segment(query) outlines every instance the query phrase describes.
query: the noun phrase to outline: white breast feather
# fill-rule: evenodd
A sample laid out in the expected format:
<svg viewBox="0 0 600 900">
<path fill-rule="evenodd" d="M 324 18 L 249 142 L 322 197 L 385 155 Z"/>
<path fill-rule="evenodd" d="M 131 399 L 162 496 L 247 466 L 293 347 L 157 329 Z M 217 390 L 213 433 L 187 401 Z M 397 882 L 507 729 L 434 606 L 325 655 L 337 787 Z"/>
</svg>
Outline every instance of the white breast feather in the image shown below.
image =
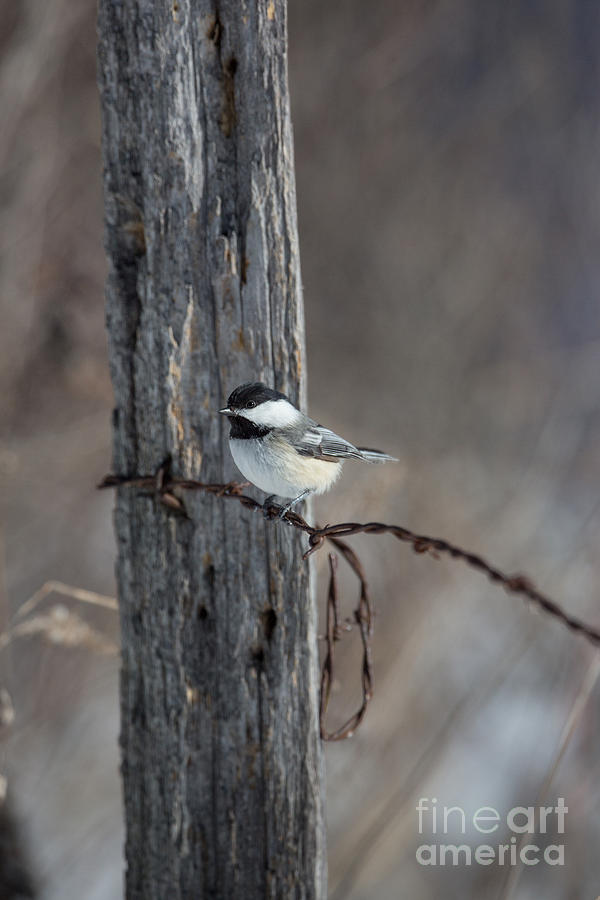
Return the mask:
<svg viewBox="0 0 600 900">
<path fill-rule="evenodd" d="M 335 482 L 341 473 L 342 463 L 325 461 L 299 455 L 285 440 L 269 435 L 262 439 L 256 440 L 230 439 L 230 448 L 235 464 L 246 479 L 265 492 L 284 498 L 294 498 L 307 489 L 317 494 L 322 494 Z"/>
</svg>

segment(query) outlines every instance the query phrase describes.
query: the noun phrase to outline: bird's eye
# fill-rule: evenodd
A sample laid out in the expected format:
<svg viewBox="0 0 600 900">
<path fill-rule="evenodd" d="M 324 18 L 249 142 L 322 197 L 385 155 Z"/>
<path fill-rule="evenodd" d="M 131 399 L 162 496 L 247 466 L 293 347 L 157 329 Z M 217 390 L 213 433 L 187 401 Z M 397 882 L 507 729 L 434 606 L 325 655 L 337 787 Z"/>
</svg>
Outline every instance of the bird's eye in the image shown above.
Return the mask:
<svg viewBox="0 0 600 900">
<path fill-rule="evenodd" d="M 246 406 L 247 409 L 252 409 L 256 407 L 256 402 L 251 400 L 250 402 L 249 400 Z"/>
</svg>

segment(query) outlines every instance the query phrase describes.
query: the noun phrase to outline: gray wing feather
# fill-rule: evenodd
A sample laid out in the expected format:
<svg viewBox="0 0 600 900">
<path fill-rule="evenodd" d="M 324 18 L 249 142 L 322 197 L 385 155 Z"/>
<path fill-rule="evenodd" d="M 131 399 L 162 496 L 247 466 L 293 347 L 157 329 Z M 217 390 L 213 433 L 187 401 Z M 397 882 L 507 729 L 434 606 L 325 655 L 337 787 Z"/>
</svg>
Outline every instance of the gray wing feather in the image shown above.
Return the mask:
<svg viewBox="0 0 600 900">
<path fill-rule="evenodd" d="M 328 429 L 315 424 L 308 427 L 302 433 L 294 435 L 290 441 L 299 454 L 329 461 L 346 458 L 363 459 L 361 451 L 343 438 Z"/>
</svg>

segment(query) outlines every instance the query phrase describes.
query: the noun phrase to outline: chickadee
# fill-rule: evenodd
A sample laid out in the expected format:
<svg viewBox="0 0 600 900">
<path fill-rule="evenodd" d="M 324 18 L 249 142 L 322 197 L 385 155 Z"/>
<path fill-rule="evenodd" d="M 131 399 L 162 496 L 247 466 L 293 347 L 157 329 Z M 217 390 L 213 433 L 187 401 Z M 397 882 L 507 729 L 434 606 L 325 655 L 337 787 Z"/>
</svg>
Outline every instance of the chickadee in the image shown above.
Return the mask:
<svg viewBox="0 0 600 900">
<path fill-rule="evenodd" d="M 229 445 L 235 464 L 244 476 L 256 486 L 270 495 L 264 503 L 265 510 L 274 497 L 293 498 L 279 513 L 281 518 L 297 503 L 312 493 L 321 494 L 330 488 L 339 477 L 344 459 L 355 459 L 375 463 L 398 460 L 380 451 L 355 446 L 330 430 L 319 425 L 296 408 L 283 393 L 269 388 L 261 383 L 245 383 L 236 388 L 229 396 L 226 407 L 218 411 L 230 419 Z"/>
</svg>

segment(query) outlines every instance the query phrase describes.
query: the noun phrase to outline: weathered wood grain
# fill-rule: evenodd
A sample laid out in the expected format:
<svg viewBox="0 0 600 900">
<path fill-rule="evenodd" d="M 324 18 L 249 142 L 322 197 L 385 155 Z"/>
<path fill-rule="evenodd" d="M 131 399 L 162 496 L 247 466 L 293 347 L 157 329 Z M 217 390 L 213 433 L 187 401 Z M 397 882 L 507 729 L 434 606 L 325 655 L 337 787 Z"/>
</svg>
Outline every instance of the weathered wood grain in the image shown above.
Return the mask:
<svg viewBox="0 0 600 900">
<path fill-rule="evenodd" d="M 304 338 L 286 52 L 285 0 L 99 0 L 99 78 L 102 109 L 107 256 L 107 325 L 114 392 L 114 470 L 121 474 L 151 473 L 170 455 L 173 474 L 212 482 L 236 476 L 227 445 L 227 424 L 215 413 L 238 382 L 261 379 L 304 401 Z M 121 732 L 126 826 L 127 898 L 324 898 L 321 750 L 318 737 L 316 615 L 299 533 L 213 497 L 185 495 L 189 520 L 130 488 L 119 490 L 115 518 L 118 547 L 117 573 L 122 627 Z"/>
</svg>

